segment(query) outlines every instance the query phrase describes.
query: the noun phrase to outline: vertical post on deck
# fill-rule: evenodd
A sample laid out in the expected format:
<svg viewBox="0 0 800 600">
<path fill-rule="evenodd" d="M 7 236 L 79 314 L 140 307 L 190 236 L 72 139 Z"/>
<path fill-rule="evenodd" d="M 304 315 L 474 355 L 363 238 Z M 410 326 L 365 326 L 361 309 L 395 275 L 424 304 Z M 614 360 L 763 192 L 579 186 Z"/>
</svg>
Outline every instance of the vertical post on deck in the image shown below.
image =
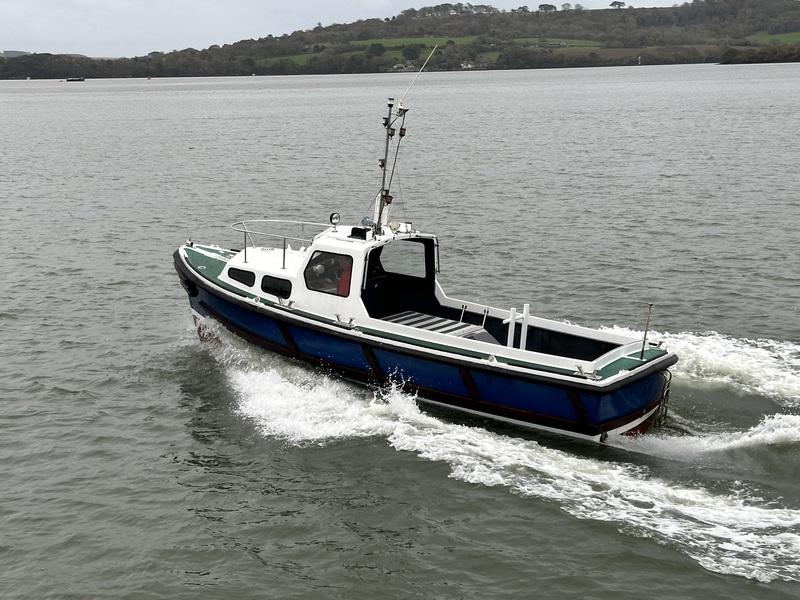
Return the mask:
<svg viewBox="0 0 800 600">
<path fill-rule="evenodd" d="M 507 347 L 513 347 L 514 336 L 515 332 L 516 318 L 516 308 L 512 307 L 510 310 L 510 314 L 508 326 Z"/>
<path fill-rule="evenodd" d="M 527 336 L 528 332 L 528 325 L 530 304 L 527 303 L 523 305 L 521 337 L 519 347 L 522 351 L 526 349 Z"/>
</svg>

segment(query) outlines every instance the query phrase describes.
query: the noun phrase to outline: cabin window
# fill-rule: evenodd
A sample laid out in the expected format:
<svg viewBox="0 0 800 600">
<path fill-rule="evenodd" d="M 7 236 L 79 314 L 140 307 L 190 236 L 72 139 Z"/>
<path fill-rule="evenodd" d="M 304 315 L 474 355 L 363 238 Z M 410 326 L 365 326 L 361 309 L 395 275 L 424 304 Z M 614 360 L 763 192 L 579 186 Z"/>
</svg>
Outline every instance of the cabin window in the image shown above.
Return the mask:
<svg viewBox="0 0 800 600">
<path fill-rule="evenodd" d="M 263 276 L 261 283 L 261 289 L 266 293 L 274 295 L 280 298 L 287 299 L 291 295 L 292 285 L 289 280 L 268 276 Z"/>
<path fill-rule="evenodd" d="M 409 240 L 399 240 L 383 246 L 380 255 L 380 263 L 384 271 L 397 274 L 420 278 L 426 278 L 425 248 L 423 244 L 417 241 Z"/>
<path fill-rule="evenodd" d="M 316 251 L 312 256 L 304 272 L 305 283 L 308 289 L 345 297 L 349 295 L 353 258 L 347 255 Z"/>
<path fill-rule="evenodd" d="M 228 277 L 245 285 L 251 287 L 255 284 L 255 275 L 252 271 L 243 270 L 235 268 L 228 268 Z"/>
</svg>

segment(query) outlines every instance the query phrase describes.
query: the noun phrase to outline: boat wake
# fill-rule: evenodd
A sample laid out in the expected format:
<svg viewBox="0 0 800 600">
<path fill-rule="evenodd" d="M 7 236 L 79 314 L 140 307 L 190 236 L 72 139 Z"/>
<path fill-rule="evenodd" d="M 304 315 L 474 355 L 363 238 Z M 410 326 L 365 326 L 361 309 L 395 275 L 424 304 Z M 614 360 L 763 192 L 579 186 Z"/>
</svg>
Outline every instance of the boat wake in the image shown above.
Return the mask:
<svg viewBox="0 0 800 600">
<path fill-rule="evenodd" d="M 613 446 L 674 460 L 687 461 L 700 457 L 736 450 L 783 446 L 787 447 L 800 446 L 800 415 L 786 414 L 777 414 L 764 417 L 759 424 L 745 431 L 689 435 L 660 435 L 656 433 L 634 437 L 619 436 L 610 441 Z"/>
<path fill-rule="evenodd" d="M 529 440 L 508 437 L 476 427 L 447 423 L 418 410 L 414 397 L 393 388 L 376 393 L 282 359 L 238 346 L 233 340 L 211 348 L 239 398 L 238 411 L 264 434 L 298 445 L 324 444 L 355 437 L 385 438 L 396 450 L 414 452 L 420 457 L 449 465 L 451 477 L 474 484 L 505 487 L 519 495 L 557 504 L 576 518 L 612 522 L 625 534 L 649 538 L 688 555 L 710 571 L 767 582 L 775 580 L 800 581 L 800 510 L 770 504 L 744 490 L 721 492 L 670 481 L 656 476 L 646 467 L 627 462 L 615 462 L 576 455 Z M 691 439 L 698 452 L 756 444 L 797 443 L 800 417 L 780 414 L 741 434 Z"/>
<path fill-rule="evenodd" d="M 730 385 L 744 392 L 762 395 L 770 398 L 787 408 L 800 408 L 800 345 L 792 342 L 766 339 L 741 339 L 714 332 L 698 333 L 666 333 L 650 332 L 648 338 L 654 341 L 662 341 L 679 356 L 679 362 L 672 369 L 675 376 L 700 381 Z M 643 332 L 617 327 L 602 328 L 633 337 L 641 337 Z"/>
</svg>

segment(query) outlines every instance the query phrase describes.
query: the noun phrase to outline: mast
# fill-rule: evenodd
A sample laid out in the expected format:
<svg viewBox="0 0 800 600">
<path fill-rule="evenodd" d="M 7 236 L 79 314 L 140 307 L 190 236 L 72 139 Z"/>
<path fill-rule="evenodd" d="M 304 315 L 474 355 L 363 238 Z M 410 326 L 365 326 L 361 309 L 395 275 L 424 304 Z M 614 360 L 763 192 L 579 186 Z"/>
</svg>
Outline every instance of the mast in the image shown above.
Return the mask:
<svg viewBox="0 0 800 600">
<path fill-rule="evenodd" d="M 386 131 L 386 138 L 383 158 L 379 160 L 379 165 L 382 171 L 382 177 L 381 188 L 375 200 L 373 234 L 377 236 L 381 233 L 383 225 L 388 224 L 390 208 L 393 198 L 390 193 L 391 185 L 396 165 L 400 142 L 407 132 L 404 126 L 405 118 L 408 109 L 403 106 L 403 101 L 423 71 L 438 47 L 436 44 L 397 104 L 397 110 L 393 113 L 395 102 L 394 98 L 388 98 L 388 114 L 383 120 L 383 124 Z M 399 133 L 399 137 L 390 173 L 387 172 L 389 155 L 389 143 L 396 133 Z M 399 132 L 394 127 L 396 120 L 400 119 Z"/>
<path fill-rule="evenodd" d="M 394 98 L 388 98 L 388 115 L 382 120 L 386 133 L 384 155 L 379 161 L 379 165 L 382 171 L 382 177 L 381 188 L 375 203 L 374 222 L 374 232 L 378 235 L 382 226 L 388 222 L 390 209 L 393 198 L 390 193 L 391 184 L 396 163 L 397 153 L 396 151 L 391 173 L 388 172 L 389 147 L 391 139 L 398 133 L 401 139 L 405 136 L 406 130 L 404 126 L 405 116 L 409 110 L 398 103 L 397 110 L 393 112 L 395 104 Z M 402 120 L 398 132 L 394 126 L 398 118 Z"/>
</svg>

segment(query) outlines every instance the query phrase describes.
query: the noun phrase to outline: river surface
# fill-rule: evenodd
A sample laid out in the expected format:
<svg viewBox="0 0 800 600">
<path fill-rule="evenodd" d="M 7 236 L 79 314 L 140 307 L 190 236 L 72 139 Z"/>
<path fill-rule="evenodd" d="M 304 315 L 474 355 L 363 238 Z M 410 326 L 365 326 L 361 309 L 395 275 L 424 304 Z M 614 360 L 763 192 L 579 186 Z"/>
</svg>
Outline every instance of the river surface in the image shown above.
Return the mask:
<svg viewBox="0 0 800 600">
<path fill-rule="evenodd" d="M 399 389 L 370 390 L 246 345 L 223 331 L 217 345 L 198 341 L 170 255 L 186 239 L 240 246 L 228 224 L 246 218 L 289 218 L 324 222 L 336 210 L 347 224 L 365 216 L 379 185 L 385 98 L 404 94 L 412 74 L 192 79 L 0 82 L 0 250 L 6 261 L 0 289 L 0 591 L 1 598 L 367 598 L 800 598 L 800 143 L 800 64 L 724 66 L 713 65 L 423 74 L 405 99 L 410 110 L 395 184 L 395 216 L 441 236 L 442 283 L 450 295 L 508 307 L 530 302 L 535 315 L 641 334 L 652 301 L 654 334 L 678 353 L 668 424 L 650 435 L 602 446 L 532 435 L 443 412 L 420 411 L 413 397 Z"/>
</svg>

